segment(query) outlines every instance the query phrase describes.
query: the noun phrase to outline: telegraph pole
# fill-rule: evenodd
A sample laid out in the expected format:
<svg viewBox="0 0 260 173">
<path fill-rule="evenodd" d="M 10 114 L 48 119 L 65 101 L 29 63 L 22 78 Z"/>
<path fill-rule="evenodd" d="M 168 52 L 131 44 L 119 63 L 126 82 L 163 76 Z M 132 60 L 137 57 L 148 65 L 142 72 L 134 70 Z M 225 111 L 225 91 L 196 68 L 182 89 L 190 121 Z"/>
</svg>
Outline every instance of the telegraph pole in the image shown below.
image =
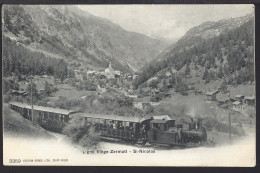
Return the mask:
<svg viewBox="0 0 260 173">
<path fill-rule="evenodd" d="M 31 108 L 32 122 L 34 125 L 34 120 L 33 107 L 33 91 L 32 80 L 33 76 L 31 71 L 30 81 L 31 87 Z M 25 67 L 19 66 L 15 66 L 18 67 L 23 68 L 24 69 L 28 69 L 26 70 L 30 69 Z"/>
<path fill-rule="evenodd" d="M 230 88 L 228 91 L 229 107 L 229 113 L 228 111 L 229 119 L 229 135 L 230 145 L 231 143 L 231 117 L 230 108 L 231 110 L 230 106 L 231 108 L 230 103 Z"/>
<path fill-rule="evenodd" d="M 31 74 L 31 81 L 30 79 L 31 83 L 31 108 L 32 106 L 31 112 L 32 118 L 32 122 L 34 125 L 34 120 L 33 107 L 33 92 L 32 79 L 33 76 Z"/>
</svg>

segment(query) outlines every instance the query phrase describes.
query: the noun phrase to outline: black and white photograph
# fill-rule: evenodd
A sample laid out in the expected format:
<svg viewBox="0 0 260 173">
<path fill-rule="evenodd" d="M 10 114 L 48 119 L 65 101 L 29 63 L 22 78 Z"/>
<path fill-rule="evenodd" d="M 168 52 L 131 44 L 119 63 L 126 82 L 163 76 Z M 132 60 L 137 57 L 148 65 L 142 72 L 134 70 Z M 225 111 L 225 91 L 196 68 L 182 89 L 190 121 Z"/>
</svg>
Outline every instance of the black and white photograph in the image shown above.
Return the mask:
<svg viewBox="0 0 260 173">
<path fill-rule="evenodd" d="M 255 6 L 248 4 L 230 4 L 192 5 L 188 4 L 104 5 L 2 5 L 2 93 L 3 151 L 3 164 L 7 166 L 163 166 L 238 167 L 254 167 L 256 163 L 256 128 L 255 61 Z"/>
</svg>

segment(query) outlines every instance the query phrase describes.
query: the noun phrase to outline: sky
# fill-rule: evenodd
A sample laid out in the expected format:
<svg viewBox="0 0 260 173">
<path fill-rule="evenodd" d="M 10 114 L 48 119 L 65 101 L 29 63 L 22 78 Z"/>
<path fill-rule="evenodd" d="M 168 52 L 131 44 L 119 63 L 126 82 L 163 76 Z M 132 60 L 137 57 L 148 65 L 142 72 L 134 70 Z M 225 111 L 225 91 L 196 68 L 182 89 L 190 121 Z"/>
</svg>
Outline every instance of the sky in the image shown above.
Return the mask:
<svg viewBox="0 0 260 173">
<path fill-rule="evenodd" d="M 171 5 L 167 5 L 78 5 L 79 8 L 99 17 L 105 18 L 119 25 L 126 30 L 140 33 L 145 34 L 149 36 L 163 38 L 171 40 L 176 40 L 183 36 L 187 31 L 193 27 L 197 26 L 204 22 L 209 21 L 216 21 L 227 18 L 234 18 L 246 15 L 254 11 L 254 5 Z"/>
</svg>

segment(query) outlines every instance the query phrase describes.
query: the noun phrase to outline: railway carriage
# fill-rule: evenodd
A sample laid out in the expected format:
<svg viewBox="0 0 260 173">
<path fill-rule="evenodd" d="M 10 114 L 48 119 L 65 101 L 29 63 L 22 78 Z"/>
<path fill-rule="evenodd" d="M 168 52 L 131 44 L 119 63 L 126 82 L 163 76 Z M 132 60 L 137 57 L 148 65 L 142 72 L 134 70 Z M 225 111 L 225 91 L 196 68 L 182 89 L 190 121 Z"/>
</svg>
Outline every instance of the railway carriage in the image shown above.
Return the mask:
<svg viewBox="0 0 260 173">
<path fill-rule="evenodd" d="M 49 107 L 39 106 L 35 105 L 33 106 L 34 114 L 34 122 L 40 123 L 39 124 L 39 125 L 48 130 L 56 132 L 61 132 L 66 122 L 68 122 L 70 114 L 76 113 L 76 111 L 55 108 Z M 31 105 L 24 103 L 15 102 L 11 102 L 10 104 L 9 102 L 9 107 L 13 110 L 19 113 L 25 118 L 32 121 L 32 116 Z"/>
<path fill-rule="evenodd" d="M 89 125 L 94 125 L 96 129 L 101 131 L 101 135 L 102 137 L 107 139 L 109 138 L 120 139 L 124 141 L 128 141 L 135 142 L 139 140 L 141 138 L 145 136 L 145 135 L 141 133 L 144 131 L 141 131 L 144 126 L 149 125 L 148 123 L 149 123 L 146 119 L 142 119 L 135 117 L 127 117 L 112 115 L 104 115 L 96 114 L 92 115 L 81 113 L 83 114 L 80 115 L 85 117 L 85 122 Z"/>
</svg>

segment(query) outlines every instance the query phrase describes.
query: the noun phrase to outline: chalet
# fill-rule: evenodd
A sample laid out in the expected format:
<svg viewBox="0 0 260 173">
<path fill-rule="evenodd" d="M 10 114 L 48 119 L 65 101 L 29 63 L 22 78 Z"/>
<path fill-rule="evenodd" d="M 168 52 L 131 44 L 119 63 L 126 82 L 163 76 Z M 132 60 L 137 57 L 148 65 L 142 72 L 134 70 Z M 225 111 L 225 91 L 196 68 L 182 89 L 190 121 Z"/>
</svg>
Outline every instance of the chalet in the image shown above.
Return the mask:
<svg viewBox="0 0 260 173">
<path fill-rule="evenodd" d="M 155 115 L 157 116 L 152 116 L 153 119 L 168 120 L 173 120 L 167 115 Z"/>
<path fill-rule="evenodd" d="M 121 72 L 117 70 L 115 70 L 114 73 L 114 77 L 117 78 L 121 77 Z"/>
<path fill-rule="evenodd" d="M 25 91 L 13 90 L 11 90 L 11 94 L 18 96 L 25 96 L 29 94 Z"/>
<path fill-rule="evenodd" d="M 218 93 L 216 97 L 216 101 L 218 102 L 218 106 L 223 109 L 228 109 L 229 107 L 229 100 L 228 95 L 220 93 Z"/>
<path fill-rule="evenodd" d="M 206 92 L 207 100 L 212 101 L 216 101 L 216 96 L 218 92 L 218 90 L 210 92 L 208 92 L 207 93 Z"/>
<path fill-rule="evenodd" d="M 92 76 L 97 72 L 93 71 L 87 71 L 87 75 L 90 76 Z"/>
<path fill-rule="evenodd" d="M 148 106 L 152 105 L 148 102 L 142 102 L 142 105 L 144 109 Z"/>
<path fill-rule="evenodd" d="M 38 91 L 38 95 L 39 93 L 40 95 L 45 93 L 45 89 L 41 89 Z"/>
<path fill-rule="evenodd" d="M 165 93 L 163 94 L 165 99 L 166 98 L 168 97 L 171 98 L 171 93 Z"/>
<path fill-rule="evenodd" d="M 166 77 L 171 77 L 172 75 L 168 70 L 165 74 Z"/>
<path fill-rule="evenodd" d="M 133 75 L 133 80 L 135 80 L 138 76 L 139 75 Z"/>
<path fill-rule="evenodd" d="M 216 99 L 218 103 L 218 106 L 220 106 L 224 104 L 228 104 L 229 100 L 228 95 L 226 94 L 219 93 L 216 95 Z"/>
<path fill-rule="evenodd" d="M 236 95 L 235 98 L 236 101 L 243 102 L 244 96 L 242 95 Z"/>
<path fill-rule="evenodd" d="M 150 93 L 151 92 L 153 94 L 158 94 L 159 92 L 159 90 L 157 89 L 151 89 Z"/>
<path fill-rule="evenodd" d="M 204 93 L 200 90 L 195 90 L 195 95 L 202 95 Z"/>
<path fill-rule="evenodd" d="M 143 109 L 143 107 L 142 102 L 134 102 L 133 105 L 134 103 L 134 107 L 141 109 Z"/>
<path fill-rule="evenodd" d="M 255 97 L 253 96 L 246 96 L 244 99 L 244 103 L 248 106 L 254 106 L 255 104 Z"/>
<path fill-rule="evenodd" d="M 154 106 L 158 105 L 160 103 L 156 102 L 150 102 L 151 105 Z"/>
<path fill-rule="evenodd" d="M 101 72 L 99 76 L 101 80 L 102 79 L 106 79 L 106 74 L 103 72 Z"/>
<path fill-rule="evenodd" d="M 163 87 L 163 83 L 162 82 L 160 83 L 156 86 L 160 89 L 164 88 Z"/>
<path fill-rule="evenodd" d="M 238 101 L 236 101 L 232 103 L 232 106 L 233 110 L 238 111 L 242 111 L 243 107 L 242 108 L 242 103 Z"/>
</svg>

